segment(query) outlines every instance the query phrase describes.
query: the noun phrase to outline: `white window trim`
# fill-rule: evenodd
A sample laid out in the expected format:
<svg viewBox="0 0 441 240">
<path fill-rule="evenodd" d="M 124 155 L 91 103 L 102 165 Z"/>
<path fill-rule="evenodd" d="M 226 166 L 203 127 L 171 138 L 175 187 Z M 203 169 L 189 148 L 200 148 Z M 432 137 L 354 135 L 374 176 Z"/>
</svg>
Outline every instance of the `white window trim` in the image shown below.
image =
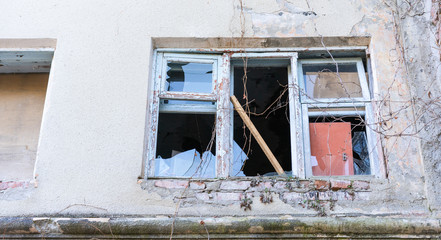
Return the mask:
<svg viewBox="0 0 441 240">
<path fill-rule="evenodd" d="M 251 52 L 249 53 L 235 53 L 231 55 L 231 59 L 236 59 L 247 58 L 248 60 L 253 59 L 263 59 L 271 61 L 271 59 L 284 59 L 290 61 L 287 66 L 288 74 L 288 95 L 289 101 L 290 123 L 291 158 L 292 175 L 295 177 L 304 177 L 305 175 L 304 169 L 303 144 L 301 120 L 300 102 L 297 75 L 297 62 L 298 54 L 295 52 L 271 52 L 259 53 Z M 230 78 L 233 79 L 234 69 L 231 68 Z M 231 114 L 234 112 L 231 104 Z M 230 144 L 232 144 L 233 138 L 231 136 Z M 233 128 L 231 124 L 231 135 Z M 234 92 L 232 88 L 231 93 Z"/>
<path fill-rule="evenodd" d="M 311 151 L 309 131 L 309 117 L 314 115 L 325 116 L 345 115 L 364 116 L 366 124 L 366 133 L 368 148 L 371 172 L 370 176 L 376 176 L 378 177 L 382 175 L 379 163 L 379 146 L 377 145 L 378 139 L 377 135 L 372 127 L 375 123 L 371 100 L 371 96 L 365 73 L 365 70 L 361 58 L 341 58 L 337 59 L 322 59 L 300 60 L 298 65 L 300 71 L 298 71 L 299 82 L 302 93 L 301 99 L 302 111 L 303 131 L 305 163 L 305 177 L 308 178 L 313 177 L 310 157 L 311 159 Z M 363 97 L 359 98 L 346 98 L 334 99 L 336 98 L 324 99 L 321 98 L 316 100 L 307 98 L 305 95 L 306 91 L 304 83 L 302 67 L 303 64 L 321 64 L 323 63 L 339 64 L 342 63 L 356 63 L 359 78 Z M 351 107 L 355 107 L 357 110 L 343 111 L 337 111 L 333 112 L 325 111 L 313 115 L 309 114 L 309 109 L 314 107 L 318 108 Z M 357 107 L 364 108 L 364 110 L 358 110 Z"/>
<path fill-rule="evenodd" d="M 197 52 L 200 61 L 217 61 L 217 71 L 217 79 L 213 83 L 213 90 L 212 94 L 190 93 L 194 100 L 216 101 L 216 106 L 194 106 L 192 113 L 216 113 L 216 178 L 229 178 L 230 161 L 233 155 L 232 150 L 232 118 L 233 108 L 229 98 L 232 91 L 230 84 L 233 78 L 231 60 L 245 57 L 249 59 L 289 59 L 290 63 L 288 67 L 289 85 L 289 108 L 291 115 L 290 123 L 292 164 L 293 176 L 304 178 L 310 178 L 312 170 L 305 158 L 310 157 L 309 144 L 308 126 L 305 122 L 308 118 L 308 105 L 336 106 L 365 106 L 365 117 L 367 124 L 375 124 L 369 89 L 364 72 L 359 70 L 363 94 L 363 98 L 347 100 L 341 98 L 336 104 L 335 99 L 320 99 L 321 103 L 304 101 L 300 94 L 303 88 L 303 76 L 299 76 L 301 63 L 333 63 L 335 60 L 305 60 L 297 61 L 297 51 L 312 50 L 304 48 L 291 48 L 287 49 L 246 49 L 246 53 L 241 49 L 232 54 L 233 49 L 156 49 L 153 54 L 152 83 L 149 92 L 147 119 L 144 156 L 145 162 L 144 175 L 146 179 L 154 176 L 155 166 L 156 138 L 160 106 L 159 102 L 160 98 L 175 99 L 189 99 L 181 93 L 163 92 L 164 81 L 154 81 L 164 75 L 163 68 L 163 63 L 157 63 L 165 58 L 181 61 L 190 60 L 181 57 L 189 57 L 193 61 L 195 56 L 190 56 Z M 371 165 L 371 176 L 383 177 L 384 173 L 379 157 L 381 147 L 376 144 L 379 137 L 372 128 L 366 127 Z M 313 50 L 359 50 L 368 48 L 356 46 L 357 47 L 314 48 Z M 351 58 L 349 59 L 336 59 L 340 62 L 357 62 L 357 68 L 363 67 L 361 58 Z M 172 106 L 161 108 L 161 112 L 182 112 L 182 108 Z"/>
<path fill-rule="evenodd" d="M 356 63 L 359 78 L 362 91 L 362 97 L 350 98 L 341 98 L 337 99 L 333 98 L 321 98 L 316 100 L 310 99 L 306 96 L 306 92 L 305 85 L 303 78 L 303 73 L 300 71 L 298 72 L 299 80 L 300 78 L 299 84 L 302 90 L 301 99 L 302 103 L 318 103 L 316 102 L 328 103 L 347 102 L 354 103 L 363 101 L 370 102 L 370 94 L 363 65 L 361 58 L 340 58 L 336 59 L 322 59 L 300 60 L 299 63 L 299 70 L 303 64 L 332 64 L 339 63 L 337 64 L 344 63 Z"/>
</svg>

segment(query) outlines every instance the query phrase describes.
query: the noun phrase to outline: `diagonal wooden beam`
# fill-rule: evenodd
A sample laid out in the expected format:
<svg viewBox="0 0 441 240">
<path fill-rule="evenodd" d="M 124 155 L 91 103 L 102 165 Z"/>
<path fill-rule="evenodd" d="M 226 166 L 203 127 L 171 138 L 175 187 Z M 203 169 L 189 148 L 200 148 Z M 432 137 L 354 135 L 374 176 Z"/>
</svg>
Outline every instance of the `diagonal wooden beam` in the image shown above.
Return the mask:
<svg viewBox="0 0 441 240">
<path fill-rule="evenodd" d="M 247 115 L 237 99 L 234 95 L 230 97 L 231 102 L 232 102 L 235 109 L 238 113 L 254 137 L 265 154 L 276 171 L 279 175 L 284 176 L 285 174 L 284 170 L 283 169 L 277 160 L 256 128 L 250 119 Z"/>
</svg>

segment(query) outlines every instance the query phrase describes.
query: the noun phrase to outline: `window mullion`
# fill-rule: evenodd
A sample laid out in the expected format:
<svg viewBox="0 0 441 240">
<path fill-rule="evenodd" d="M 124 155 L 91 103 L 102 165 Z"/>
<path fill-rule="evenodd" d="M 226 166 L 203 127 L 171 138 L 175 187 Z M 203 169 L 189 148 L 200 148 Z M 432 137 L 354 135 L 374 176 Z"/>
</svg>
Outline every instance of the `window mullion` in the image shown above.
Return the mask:
<svg viewBox="0 0 441 240">
<path fill-rule="evenodd" d="M 303 149 L 302 122 L 301 124 L 302 114 L 300 100 L 300 90 L 297 77 L 297 54 L 296 54 L 290 58 L 290 66 L 288 69 L 289 103 L 290 119 L 291 150 L 292 158 L 292 172 L 294 176 L 305 178 L 305 173 Z"/>
<path fill-rule="evenodd" d="M 360 60 L 358 61 L 357 62 L 357 68 L 361 86 L 363 98 L 366 100 L 369 100 L 370 98 L 370 93 L 366 77 L 365 72 L 362 61 Z"/>
<path fill-rule="evenodd" d="M 366 107 L 366 133 L 370 162 L 371 170 L 371 174 L 377 177 L 381 177 L 386 178 L 385 168 L 381 157 L 382 155 L 382 148 L 379 135 L 375 133 L 376 124 L 376 120 L 373 112 L 373 108 L 371 103 L 367 103 L 365 109 Z"/>
<path fill-rule="evenodd" d="M 219 60 L 220 64 L 218 64 L 219 68 L 218 74 L 218 78 L 216 82 L 217 96 L 217 104 L 216 127 L 216 157 L 217 161 L 216 166 L 216 171 L 217 177 L 222 178 L 227 178 L 229 175 L 230 164 L 229 160 L 233 157 L 232 150 L 230 138 L 230 101 L 229 97 L 230 93 L 230 57 L 228 54 L 224 54 Z"/>
<path fill-rule="evenodd" d="M 309 129 L 309 120 L 308 105 L 306 104 L 302 104 L 302 110 L 303 116 L 302 114 L 303 132 L 304 145 L 305 171 L 305 178 L 308 178 L 312 176 L 311 154 L 310 140 Z"/>
<path fill-rule="evenodd" d="M 152 90 L 150 94 L 149 104 L 149 122 L 147 126 L 147 136 L 146 153 L 147 163 L 145 167 L 146 177 L 150 177 L 154 176 L 155 172 L 155 161 L 157 134 L 158 127 L 159 109 L 159 101 L 160 103 L 159 93 L 162 87 L 163 83 L 161 78 L 163 65 L 162 63 L 163 59 L 163 53 L 159 53 L 157 57 L 157 62 L 153 71 L 154 85 L 152 86 Z"/>
</svg>

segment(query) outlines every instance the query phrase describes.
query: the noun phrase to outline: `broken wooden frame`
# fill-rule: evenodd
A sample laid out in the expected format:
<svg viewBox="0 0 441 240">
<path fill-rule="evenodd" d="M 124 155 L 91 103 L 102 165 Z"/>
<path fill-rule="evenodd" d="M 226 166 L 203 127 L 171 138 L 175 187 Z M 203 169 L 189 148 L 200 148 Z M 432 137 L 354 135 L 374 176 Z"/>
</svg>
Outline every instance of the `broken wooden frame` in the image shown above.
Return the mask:
<svg viewBox="0 0 441 240">
<path fill-rule="evenodd" d="M 379 162 L 379 157 L 378 153 L 382 151 L 379 142 L 379 138 L 375 132 L 376 126 L 371 101 L 371 90 L 370 90 L 361 58 L 346 58 L 344 59 L 324 59 L 302 60 L 298 61 L 298 78 L 299 78 L 301 106 L 303 115 L 302 119 L 305 156 L 305 177 L 312 177 L 311 154 L 309 122 L 309 117 L 329 117 L 327 116 L 338 117 L 349 116 L 364 118 L 366 128 L 367 146 L 369 155 L 370 171 L 370 175 L 379 176 L 383 177 L 385 172 L 383 167 Z M 358 78 L 360 82 L 361 96 L 357 97 L 323 98 L 315 99 L 307 96 L 306 81 L 304 78 L 303 65 L 336 64 L 349 64 L 356 64 Z M 317 108 L 320 111 L 310 111 Z M 338 78 L 342 81 L 338 72 Z"/>
<path fill-rule="evenodd" d="M 158 49 L 154 51 L 152 73 L 153 80 L 150 85 L 148 104 L 147 120 L 145 142 L 145 167 L 144 178 L 155 177 L 156 138 L 159 112 L 216 113 L 216 178 L 229 178 L 231 160 L 233 156 L 232 149 L 233 144 L 232 121 L 233 106 L 229 103 L 229 97 L 232 93 L 233 69 L 231 62 L 235 59 L 265 59 L 269 64 L 280 59 L 289 60 L 288 71 L 288 84 L 291 145 L 292 176 L 304 178 L 312 176 L 310 163 L 304 159 L 310 158 L 309 145 L 309 138 L 305 134 L 308 129 L 305 124 L 308 119 L 308 107 L 301 94 L 304 89 L 301 71 L 301 64 L 297 63 L 297 53 L 292 51 L 303 51 L 309 49 L 277 49 L 278 52 L 268 52 L 272 49 L 248 49 L 244 52 L 240 50 L 233 52 L 227 49 Z M 164 88 L 166 65 L 169 59 L 179 61 L 211 62 L 218 67 L 213 67 L 213 92 L 207 93 L 166 92 Z M 332 99 L 319 99 L 327 106 L 336 106 L 340 104 L 351 106 L 356 105 L 364 105 L 366 110 L 365 114 L 368 124 L 374 124 L 372 108 L 370 104 L 369 89 L 365 80 L 362 87 L 363 91 L 363 99 L 355 99 L 349 99 L 335 104 Z M 378 138 L 374 131 L 367 131 L 370 147 L 371 174 L 379 177 L 383 176 L 378 154 L 375 149 L 380 148 L 374 139 Z M 159 104 L 162 99 L 173 99 L 216 102 L 215 104 L 206 106 L 192 105 L 181 105 L 167 106 Z M 335 49 L 327 48 L 333 50 L 359 50 L 361 47 L 339 47 Z M 337 62 L 343 61 L 356 62 L 358 67 L 361 61 L 352 59 L 337 60 Z M 312 63 L 317 60 L 304 60 Z M 318 104 L 312 101 L 307 104 Z M 324 48 L 317 48 L 317 50 L 324 50 Z"/>
</svg>

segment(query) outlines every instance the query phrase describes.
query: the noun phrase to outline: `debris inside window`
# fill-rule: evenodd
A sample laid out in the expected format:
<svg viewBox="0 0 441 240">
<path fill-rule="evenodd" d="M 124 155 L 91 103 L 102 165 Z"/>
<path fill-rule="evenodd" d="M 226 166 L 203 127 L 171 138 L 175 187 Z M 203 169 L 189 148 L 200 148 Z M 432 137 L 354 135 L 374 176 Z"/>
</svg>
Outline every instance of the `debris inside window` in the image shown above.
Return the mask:
<svg viewBox="0 0 441 240">
<path fill-rule="evenodd" d="M 215 163 L 216 161 L 214 129 L 215 123 L 215 116 L 212 114 L 188 114 L 166 113 L 160 113 L 159 118 L 156 158 L 155 163 L 155 176 L 164 177 L 215 177 Z"/>
<path fill-rule="evenodd" d="M 238 144 L 234 141 L 233 142 L 233 152 L 234 154 L 232 162 L 230 169 L 230 176 L 236 177 L 245 176 L 245 175 L 242 170 L 242 168 L 245 162 L 248 158 L 246 154 Z"/>
<path fill-rule="evenodd" d="M 212 93 L 212 77 L 213 69 L 212 64 L 206 63 L 200 63 L 178 62 L 168 62 L 167 64 L 166 91 L 186 92 L 207 93 Z"/>
<path fill-rule="evenodd" d="M 246 73 L 247 77 L 245 86 L 243 79 L 244 73 L 244 67 L 234 67 L 234 93 L 243 107 L 247 109 L 245 105 L 248 101 L 248 106 L 251 113 L 250 118 L 264 140 L 277 159 L 280 164 L 285 171 L 291 171 L 291 156 L 290 131 L 288 103 L 288 73 L 286 67 L 246 67 Z M 262 175 L 276 171 L 256 141 L 250 134 L 239 115 L 235 111 L 234 116 L 234 140 L 247 155 L 248 159 L 243 166 L 243 175 L 250 176 Z M 248 94 L 248 99 L 244 98 L 245 92 Z"/>
<path fill-rule="evenodd" d="M 325 98 L 351 98 L 362 97 L 362 91 L 358 74 L 356 63 L 338 63 L 338 72 L 336 65 L 331 63 L 332 64 L 307 64 L 303 65 L 303 75 L 305 82 L 306 94 L 309 99 Z"/>
<path fill-rule="evenodd" d="M 358 117 L 320 117 L 316 118 L 310 118 L 309 128 L 310 136 L 311 158 L 311 163 L 313 175 L 318 176 L 351 175 L 366 175 L 370 174 L 370 164 L 367 146 L 366 131 L 364 121 Z"/>
</svg>

